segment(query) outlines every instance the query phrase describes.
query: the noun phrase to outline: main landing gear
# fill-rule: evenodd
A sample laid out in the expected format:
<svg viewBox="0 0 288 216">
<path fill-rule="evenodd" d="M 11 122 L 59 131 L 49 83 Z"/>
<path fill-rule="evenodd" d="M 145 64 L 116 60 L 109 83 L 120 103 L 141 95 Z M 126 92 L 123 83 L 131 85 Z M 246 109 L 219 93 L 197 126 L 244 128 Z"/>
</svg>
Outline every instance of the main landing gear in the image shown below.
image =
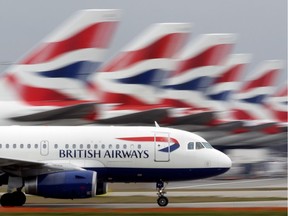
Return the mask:
<svg viewBox="0 0 288 216">
<path fill-rule="evenodd" d="M 167 206 L 169 202 L 167 197 L 163 195 L 166 194 L 165 189 L 164 182 L 161 180 L 156 183 L 157 193 L 158 197 L 157 202 L 159 206 L 163 207 Z"/>
<path fill-rule="evenodd" d="M 22 205 L 24 205 L 26 201 L 26 197 L 24 193 L 21 191 L 24 186 L 24 182 L 22 178 L 18 177 L 12 177 L 10 176 L 8 180 L 8 188 L 7 193 L 6 193 L 1 196 L 0 203 L 3 207 L 24 206 Z M 15 190 L 16 189 L 15 193 L 11 191 Z"/>
<path fill-rule="evenodd" d="M 0 202 L 3 207 L 24 206 L 22 205 L 24 205 L 26 201 L 26 197 L 24 193 L 20 189 L 12 193 L 6 193 L 1 196 Z"/>
</svg>

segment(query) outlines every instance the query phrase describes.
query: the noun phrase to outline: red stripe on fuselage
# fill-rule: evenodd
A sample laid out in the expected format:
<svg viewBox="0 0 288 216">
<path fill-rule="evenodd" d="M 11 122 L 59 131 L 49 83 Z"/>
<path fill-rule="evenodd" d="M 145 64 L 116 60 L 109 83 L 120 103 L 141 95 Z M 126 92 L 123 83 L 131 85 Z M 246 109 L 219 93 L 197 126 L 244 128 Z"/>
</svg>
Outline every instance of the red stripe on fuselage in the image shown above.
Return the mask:
<svg viewBox="0 0 288 216">
<path fill-rule="evenodd" d="M 123 138 L 116 138 L 118 139 L 127 141 L 144 142 L 169 142 L 169 138 L 167 137 L 127 137 Z M 170 138 L 170 140 L 172 143 L 179 144 L 179 143 L 176 139 L 172 138 Z"/>
</svg>

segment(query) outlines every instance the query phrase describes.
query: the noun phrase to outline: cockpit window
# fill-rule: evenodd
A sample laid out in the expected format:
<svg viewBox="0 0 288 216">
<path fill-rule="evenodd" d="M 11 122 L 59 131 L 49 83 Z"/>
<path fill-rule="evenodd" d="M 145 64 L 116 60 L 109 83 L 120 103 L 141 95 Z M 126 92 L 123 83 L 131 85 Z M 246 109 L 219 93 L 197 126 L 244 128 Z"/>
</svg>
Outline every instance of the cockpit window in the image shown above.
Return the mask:
<svg viewBox="0 0 288 216">
<path fill-rule="evenodd" d="M 189 142 L 187 148 L 188 146 L 188 150 L 194 150 L 194 142 Z"/>
<path fill-rule="evenodd" d="M 206 147 L 204 148 L 211 149 L 214 147 L 210 146 L 212 145 L 207 142 L 202 142 L 202 144 Z"/>
<path fill-rule="evenodd" d="M 200 149 L 205 148 L 202 144 L 201 142 L 196 142 L 196 149 Z"/>
</svg>

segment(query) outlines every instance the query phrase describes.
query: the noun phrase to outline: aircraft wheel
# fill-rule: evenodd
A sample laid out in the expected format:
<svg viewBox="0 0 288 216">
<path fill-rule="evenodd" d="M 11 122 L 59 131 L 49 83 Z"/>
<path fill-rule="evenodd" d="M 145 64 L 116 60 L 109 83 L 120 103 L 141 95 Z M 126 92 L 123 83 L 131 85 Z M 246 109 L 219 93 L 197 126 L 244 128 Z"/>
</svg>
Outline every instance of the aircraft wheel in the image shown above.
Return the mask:
<svg viewBox="0 0 288 216">
<path fill-rule="evenodd" d="M 14 206 L 22 206 L 24 205 L 26 201 L 26 197 L 24 193 L 20 191 L 17 191 L 12 193 L 13 198 L 13 202 Z"/>
<path fill-rule="evenodd" d="M 2 195 L 1 198 L 0 202 L 3 207 L 9 207 L 14 206 L 13 203 L 13 197 L 12 193 L 6 193 Z"/>
<path fill-rule="evenodd" d="M 164 207 L 168 205 L 168 198 L 164 196 L 160 196 L 157 201 L 157 202 L 159 206 Z"/>
</svg>

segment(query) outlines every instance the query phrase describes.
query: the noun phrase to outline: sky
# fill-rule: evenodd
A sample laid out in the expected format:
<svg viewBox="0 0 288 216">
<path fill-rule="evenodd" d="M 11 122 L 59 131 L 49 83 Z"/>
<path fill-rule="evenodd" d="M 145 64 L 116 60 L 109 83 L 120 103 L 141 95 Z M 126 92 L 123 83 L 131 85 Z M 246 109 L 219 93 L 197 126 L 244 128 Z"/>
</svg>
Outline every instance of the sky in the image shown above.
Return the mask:
<svg viewBox="0 0 288 216">
<path fill-rule="evenodd" d="M 33 0 L 0 0 L 0 62 L 15 62 L 55 28 L 77 10 L 91 8 L 97 9 L 114 8 L 122 9 L 122 19 L 110 48 L 107 58 L 111 57 L 131 40 L 152 23 L 159 22 L 189 22 L 193 24 L 191 39 L 196 38 L 198 34 L 213 33 L 236 33 L 238 38 L 233 53 L 249 53 L 253 54 L 253 59 L 246 71 L 246 75 L 249 75 L 255 66 L 265 60 L 274 59 L 280 59 L 285 60 L 285 67 L 277 83 L 282 84 L 287 78 L 287 0 L 51 0 L 47 1 Z M 0 65 L 0 71 L 2 71 L 8 66 Z"/>
</svg>

